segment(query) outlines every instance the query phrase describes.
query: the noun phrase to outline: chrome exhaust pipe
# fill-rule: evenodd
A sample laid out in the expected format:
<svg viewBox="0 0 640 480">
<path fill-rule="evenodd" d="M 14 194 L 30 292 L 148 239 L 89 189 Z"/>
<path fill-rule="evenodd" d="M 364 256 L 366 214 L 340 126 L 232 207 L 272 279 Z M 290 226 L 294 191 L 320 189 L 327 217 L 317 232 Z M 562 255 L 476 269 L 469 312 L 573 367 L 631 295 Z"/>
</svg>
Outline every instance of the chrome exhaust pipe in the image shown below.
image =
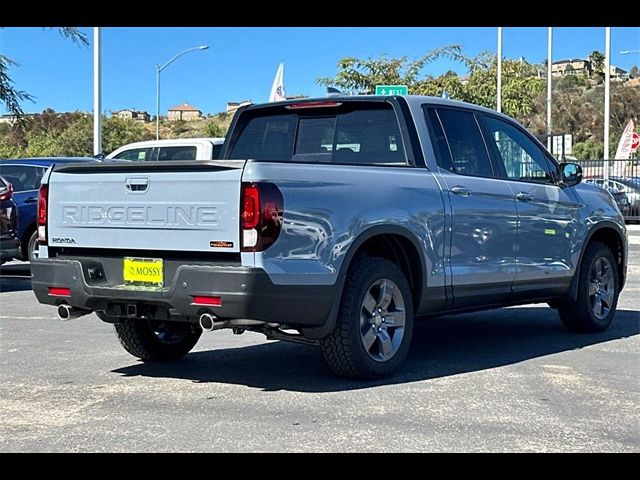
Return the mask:
<svg viewBox="0 0 640 480">
<path fill-rule="evenodd" d="M 214 325 L 215 317 L 209 313 L 203 313 L 199 318 L 199 324 L 203 331 L 209 332 L 214 330 L 215 329 Z"/>
<path fill-rule="evenodd" d="M 73 307 L 67 304 L 60 304 L 57 310 L 57 314 L 59 319 L 65 321 L 78 318 L 93 312 L 90 310 L 81 309 Z"/>
</svg>

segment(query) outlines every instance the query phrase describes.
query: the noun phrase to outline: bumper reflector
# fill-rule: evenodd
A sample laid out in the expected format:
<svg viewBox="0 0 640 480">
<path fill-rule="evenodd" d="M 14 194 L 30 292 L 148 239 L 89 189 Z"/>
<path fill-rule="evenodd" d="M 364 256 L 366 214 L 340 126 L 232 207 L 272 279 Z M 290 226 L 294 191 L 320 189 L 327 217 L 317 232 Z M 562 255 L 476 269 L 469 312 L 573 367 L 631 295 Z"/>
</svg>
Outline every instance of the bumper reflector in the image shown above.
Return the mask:
<svg viewBox="0 0 640 480">
<path fill-rule="evenodd" d="M 70 288 L 56 287 L 49 287 L 48 290 L 50 296 L 70 297 L 71 296 L 71 292 Z"/>
<path fill-rule="evenodd" d="M 193 303 L 199 305 L 217 306 L 221 306 L 222 305 L 222 301 L 220 297 L 206 296 L 194 296 L 194 298 Z"/>
</svg>

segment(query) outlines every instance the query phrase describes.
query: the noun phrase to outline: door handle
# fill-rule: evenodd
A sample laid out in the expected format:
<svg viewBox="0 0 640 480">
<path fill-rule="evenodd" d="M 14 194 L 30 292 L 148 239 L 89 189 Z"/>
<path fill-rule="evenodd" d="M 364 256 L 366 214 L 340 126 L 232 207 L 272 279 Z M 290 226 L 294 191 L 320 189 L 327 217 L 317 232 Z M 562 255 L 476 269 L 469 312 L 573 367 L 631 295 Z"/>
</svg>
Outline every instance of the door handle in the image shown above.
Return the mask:
<svg viewBox="0 0 640 480">
<path fill-rule="evenodd" d="M 37 197 L 29 197 L 24 200 L 25 205 L 26 204 L 32 204 L 38 202 Z"/>
<path fill-rule="evenodd" d="M 529 202 L 534 200 L 533 194 L 532 196 L 531 194 L 524 192 L 520 192 L 516 194 L 516 196 L 517 200 L 525 202 Z"/>
<path fill-rule="evenodd" d="M 456 186 L 451 188 L 451 192 L 455 194 L 460 196 L 465 197 L 469 196 L 471 194 L 471 190 L 469 188 L 461 186 Z"/>
</svg>

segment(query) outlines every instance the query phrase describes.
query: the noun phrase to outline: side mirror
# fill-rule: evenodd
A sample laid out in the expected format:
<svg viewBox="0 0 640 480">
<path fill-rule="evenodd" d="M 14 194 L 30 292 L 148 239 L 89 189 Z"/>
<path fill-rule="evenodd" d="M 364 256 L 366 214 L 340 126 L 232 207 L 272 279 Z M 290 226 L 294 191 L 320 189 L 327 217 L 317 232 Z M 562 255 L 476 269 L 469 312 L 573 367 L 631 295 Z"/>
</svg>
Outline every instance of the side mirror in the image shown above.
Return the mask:
<svg viewBox="0 0 640 480">
<path fill-rule="evenodd" d="M 559 167 L 560 177 L 560 185 L 564 187 L 569 187 L 574 186 L 578 184 L 582 181 L 583 175 L 582 169 L 580 165 L 573 163 L 561 163 Z"/>
</svg>

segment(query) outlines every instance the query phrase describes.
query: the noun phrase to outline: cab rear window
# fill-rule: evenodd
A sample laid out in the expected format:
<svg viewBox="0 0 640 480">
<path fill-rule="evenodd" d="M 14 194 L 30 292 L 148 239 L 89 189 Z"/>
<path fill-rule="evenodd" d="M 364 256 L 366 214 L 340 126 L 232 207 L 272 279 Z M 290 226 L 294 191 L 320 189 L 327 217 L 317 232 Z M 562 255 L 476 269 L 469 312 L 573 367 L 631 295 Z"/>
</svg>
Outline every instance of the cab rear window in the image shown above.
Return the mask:
<svg viewBox="0 0 640 480">
<path fill-rule="evenodd" d="M 239 132 L 229 153 L 228 158 L 266 161 L 371 165 L 407 165 L 407 159 L 396 115 L 391 105 L 387 103 L 353 103 L 339 108 L 315 108 L 296 110 L 289 110 L 279 107 L 245 112 L 244 117 L 238 125 Z"/>
</svg>

